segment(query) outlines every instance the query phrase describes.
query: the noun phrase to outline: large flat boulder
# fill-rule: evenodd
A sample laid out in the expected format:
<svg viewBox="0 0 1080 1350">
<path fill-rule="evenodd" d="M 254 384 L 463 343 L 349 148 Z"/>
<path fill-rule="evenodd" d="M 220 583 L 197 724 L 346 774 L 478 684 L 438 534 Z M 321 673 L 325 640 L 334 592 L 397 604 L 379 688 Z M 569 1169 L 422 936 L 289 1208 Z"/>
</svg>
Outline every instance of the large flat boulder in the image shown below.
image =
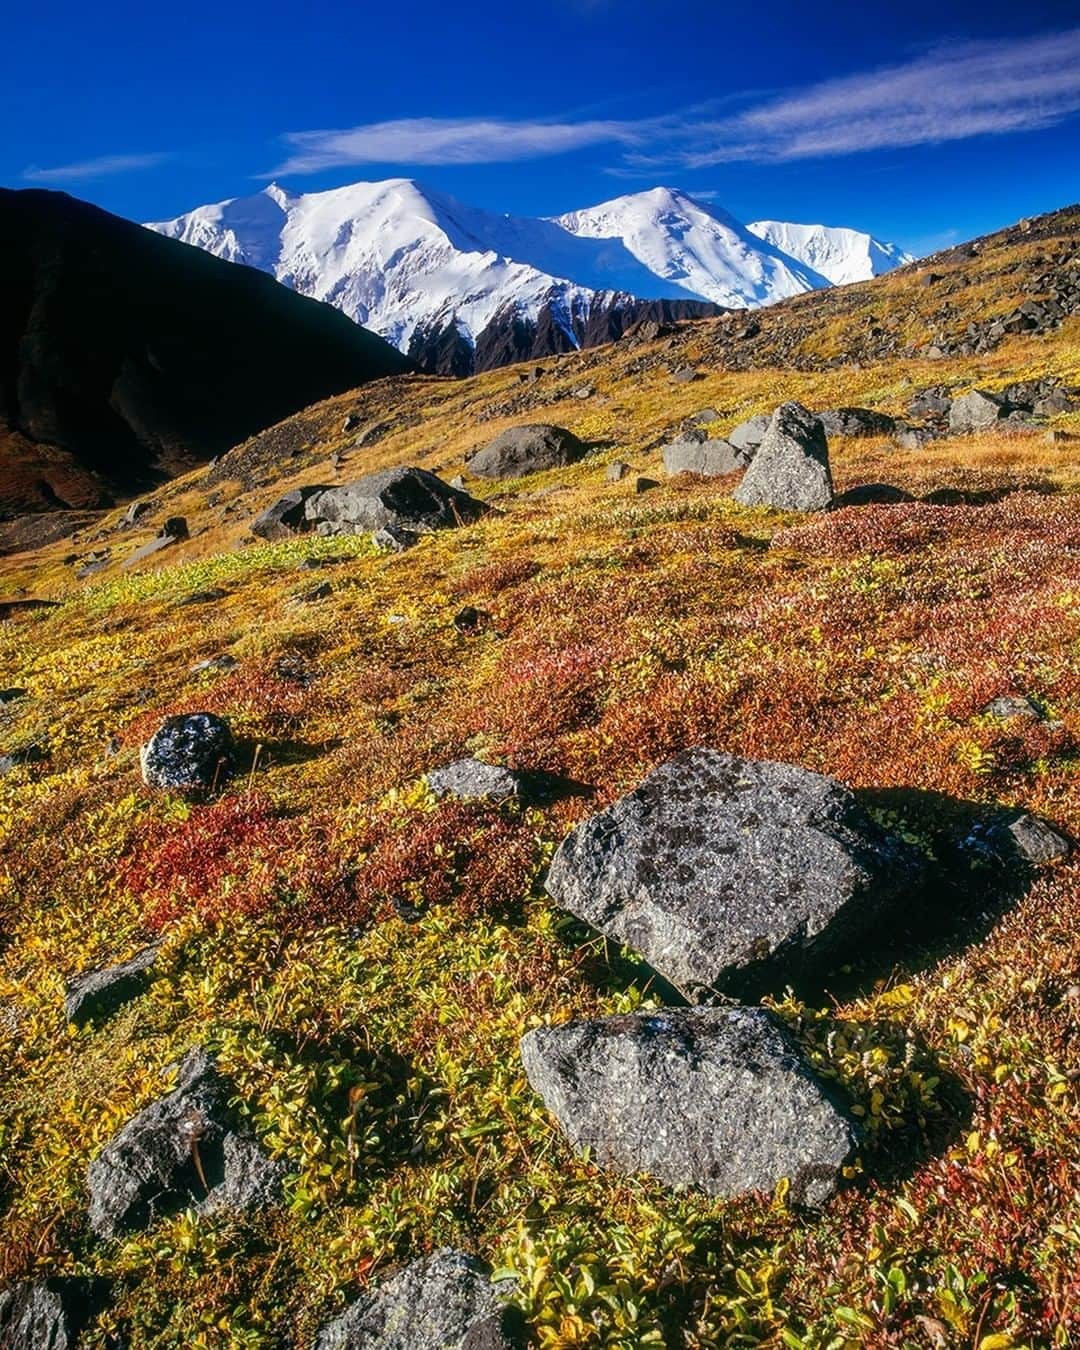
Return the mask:
<svg viewBox="0 0 1080 1350">
<path fill-rule="evenodd" d="M 833 1193 L 858 1142 L 857 1129 L 813 1074 L 787 1031 L 763 1008 L 670 1009 L 538 1028 L 522 1038 L 521 1054 L 528 1078 L 577 1150 L 588 1148 L 596 1162 L 625 1173 L 647 1173 L 673 1187 L 695 1187 L 722 1197 L 755 1190 L 770 1191 L 786 1177 L 795 1203 L 820 1206 Z"/>
<path fill-rule="evenodd" d="M 774 412 L 767 431 L 734 495 L 736 500 L 746 506 L 762 505 L 790 511 L 815 511 L 827 509 L 834 496 L 825 432 L 818 417 L 799 403 L 789 402 L 782 405 Z"/>
<path fill-rule="evenodd" d="M 486 1266 L 466 1253 L 447 1248 L 414 1262 L 367 1295 L 361 1297 L 341 1315 L 324 1326 L 317 1337 L 316 1350 L 513 1350 L 523 1343 L 517 1330 L 517 1317 L 505 1303 Z"/>
<path fill-rule="evenodd" d="M 545 887 L 557 903 L 607 936 L 628 945 L 689 998 L 711 989 L 746 996 L 779 988 L 854 948 L 910 889 L 920 876 L 916 853 L 872 822 L 850 791 L 836 780 L 788 764 L 743 759 L 708 748 L 695 748 L 660 766 L 635 790 L 576 828 L 562 843 L 552 863 Z"/>
<path fill-rule="evenodd" d="M 429 471 L 411 466 L 397 466 L 372 473 L 350 484 L 324 489 L 309 496 L 304 503 L 305 526 L 322 535 L 353 535 L 391 528 L 416 532 L 428 532 L 470 523 L 484 515 L 489 507 L 467 493 L 451 487 Z"/>
<path fill-rule="evenodd" d="M 225 1209 L 237 1212 L 265 1207 L 280 1199 L 282 1173 L 250 1135 L 232 1127 L 228 1104 L 232 1089 L 203 1049 L 196 1048 L 183 1060 L 175 1089 L 131 1118 L 91 1163 L 87 1174 L 90 1197 L 89 1220 L 92 1230 L 102 1238 L 145 1228 L 158 1217 L 192 1205 L 205 1214 Z"/>
<path fill-rule="evenodd" d="M 663 450 L 664 468 L 670 475 L 687 472 L 708 476 L 722 476 L 745 468 L 750 461 L 751 455 L 738 449 L 723 439 L 696 440 L 686 439 L 669 443 Z"/>
<path fill-rule="evenodd" d="M 587 452 L 587 446 L 568 430 L 549 424 L 531 424 L 506 429 L 468 461 L 468 471 L 474 475 L 492 479 L 513 479 L 544 470 L 567 466 L 580 460 Z"/>
</svg>

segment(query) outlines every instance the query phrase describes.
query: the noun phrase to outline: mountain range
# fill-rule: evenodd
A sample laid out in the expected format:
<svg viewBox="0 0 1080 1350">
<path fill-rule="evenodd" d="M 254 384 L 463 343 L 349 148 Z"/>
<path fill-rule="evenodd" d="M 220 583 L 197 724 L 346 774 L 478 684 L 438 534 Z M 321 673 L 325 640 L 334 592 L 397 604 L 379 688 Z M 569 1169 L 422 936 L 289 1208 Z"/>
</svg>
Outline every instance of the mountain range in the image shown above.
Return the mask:
<svg viewBox="0 0 1080 1350">
<path fill-rule="evenodd" d="M 151 222 L 147 228 L 225 259 L 267 271 L 295 291 L 329 303 L 381 336 L 428 371 L 458 375 L 610 341 L 639 322 L 713 316 L 725 309 L 758 307 L 807 291 L 871 277 L 912 261 L 900 248 L 853 229 L 759 221 L 746 226 L 722 209 L 662 186 L 552 218 L 522 217 L 475 208 L 413 180 L 399 178 L 298 195 L 274 183 L 257 194 L 197 208 L 171 221 Z"/>
</svg>

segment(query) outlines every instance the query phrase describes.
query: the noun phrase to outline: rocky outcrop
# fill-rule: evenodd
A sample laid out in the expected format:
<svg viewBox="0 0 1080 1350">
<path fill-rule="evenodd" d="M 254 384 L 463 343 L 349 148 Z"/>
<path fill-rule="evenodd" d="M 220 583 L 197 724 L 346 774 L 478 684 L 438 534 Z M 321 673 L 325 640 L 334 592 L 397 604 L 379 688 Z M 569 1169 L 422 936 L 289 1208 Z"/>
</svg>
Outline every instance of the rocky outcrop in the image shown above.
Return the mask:
<svg viewBox="0 0 1080 1350">
<path fill-rule="evenodd" d="M 470 473 L 480 477 L 495 479 L 513 479 L 544 470 L 567 466 L 580 460 L 587 452 L 587 446 L 566 429 L 548 424 L 531 424 L 508 428 L 469 460 L 467 466 Z"/>
<path fill-rule="evenodd" d="M 786 1177 L 795 1203 L 820 1206 L 834 1191 L 859 1139 L 854 1125 L 817 1080 L 785 1029 L 763 1008 L 731 1008 L 666 1010 L 537 1028 L 522 1039 L 521 1054 L 529 1080 L 574 1145 L 601 1164 L 627 1174 L 645 1172 L 672 1187 L 697 1187 L 713 1195 L 729 1197 L 751 1190 L 771 1191 Z"/>
<path fill-rule="evenodd" d="M 189 791 L 204 791 L 222 782 L 231 774 L 236 748 L 228 724 L 216 715 L 204 711 L 168 717 L 158 730 L 140 750 L 140 762 L 143 779 L 148 787 Z"/>
<path fill-rule="evenodd" d="M 105 1019 L 125 1004 L 144 992 L 150 981 L 150 973 L 160 951 L 157 944 L 146 948 L 127 961 L 102 969 L 90 971 L 78 976 L 69 984 L 65 999 L 65 1011 L 68 1021 L 78 1026 Z"/>
<path fill-rule="evenodd" d="M 0 1346 L 5 1350 L 76 1350 L 83 1332 L 103 1307 L 107 1291 L 105 1281 L 76 1277 L 52 1277 L 26 1281 L 0 1293 Z"/>
<path fill-rule="evenodd" d="M 321 1329 L 316 1341 L 316 1350 L 514 1350 L 524 1344 L 518 1314 L 506 1305 L 499 1287 L 491 1283 L 489 1268 L 466 1253 L 446 1248 L 413 1263 L 360 1299 Z"/>
<path fill-rule="evenodd" d="M 734 494 L 736 500 L 746 506 L 763 505 L 790 511 L 816 511 L 826 509 L 833 501 L 833 489 L 826 438 L 821 422 L 814 414 L 798 403 L 788 402 L 777 408 L 748 469 Z"/>
<path fill-rule="evenodd" d="M 788 764 L 741 759 L 709 748 L 686 751 L 655 770 L 638 788 L 576 828 L 560 845 L 545 886 L 557 903 L 604 934 L 635 949 L 671 983 L 692 999 L 708 989 L 742 995 L 780 989 L 802 974 L 854 950 L 912 889 L 920 872 L 914 851 L 875 825 L 847 788 L 830 778 Z"/>
<path fill-rule="evenodd" d="M 205 1213 L 227 1210 L 238 1212 L 270 1205 L 280 1198 L 282 1169 L 270 1161 L 253 1138 L 231 1127 L 228 1103 L 231 1089 L 202 1048 L 190 1052 L 181 1065 L 175 1090 L 133 1116 L 91 1163 L 88 1173 L 90 1227 L 100 1238 L 145 1228 L 157 1218 L 190 1205 Z"/>
</svg>

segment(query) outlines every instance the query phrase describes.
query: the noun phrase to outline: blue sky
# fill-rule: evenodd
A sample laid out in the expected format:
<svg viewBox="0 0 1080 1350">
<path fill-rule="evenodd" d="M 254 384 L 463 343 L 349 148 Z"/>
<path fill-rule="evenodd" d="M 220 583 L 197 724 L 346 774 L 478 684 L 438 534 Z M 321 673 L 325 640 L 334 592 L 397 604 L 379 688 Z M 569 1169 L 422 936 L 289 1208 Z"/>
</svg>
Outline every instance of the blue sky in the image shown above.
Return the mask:
<svg viewBox="0 0 1080 1350">
<path fill-rule="evenodd" d="M 395 175 L 415 176 L 478 206 L 527 214 L 551 214 L 664 182 L 721 204 L 737 216 L 854 225 L 923 252 L 1080 198 L 1080 17 L 1075 0 L 965 3 L 727 5 L 714 0 L 536 0 L 533 4 L 345 3 L 234 0 L 206 17 L 199 10 L 134 3 L 49 1 L 12 10 L 5 19 L 5 78 L 0 84 L 0 183 L 59 188 L 136 219 L 166 219 L 198 204 L 259 190 L 272 177 L 300 191 Z"/>
</svg>

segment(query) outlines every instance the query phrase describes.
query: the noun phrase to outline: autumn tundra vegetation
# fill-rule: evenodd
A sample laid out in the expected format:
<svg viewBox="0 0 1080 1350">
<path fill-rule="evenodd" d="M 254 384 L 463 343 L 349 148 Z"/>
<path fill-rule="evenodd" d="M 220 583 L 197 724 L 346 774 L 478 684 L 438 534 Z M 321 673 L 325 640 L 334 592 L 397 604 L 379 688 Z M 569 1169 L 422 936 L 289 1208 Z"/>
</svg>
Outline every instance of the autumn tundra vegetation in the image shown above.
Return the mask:
<svg viewBox="0 0 1080 1350">
<path fill-rule="evenodd" d="M 488 1279 L 516 1315 L 490 1334 L 543 1347 L 1066 1347 L 1080 1342 L 1080 859 L 1068 846 L 1080 830 L 1080 289 L 1080 212 L 1075 207 L 859 285 L 804 296 L 761 312 L 633 332 L 610 346 L 459 380 L 399 374 L 313 406 L 129 505 L 74 514 L 53 543 L 9 537 L 3 572 L 0 818 L 0 1287 L 82 1280 L 86 1346 L 408 1345 L 348 1338 L 347 1311 L 401 1281 L 415 1261 L 467 1285 L 493 1327 Z M 540 1083 L 539 1057 L 583 1026 L 701 1028 L 731 1016 L 731 993 L 689 983 L 645 930 L 574 912 L 582 883 L 563 841 L 598 817 L 621 822 L 654 771 L 701 747 L 728 761 L 774 761 L 827 788 L 861 847 L 887 839 L 895 886 L 849 946 L 807 964 L 773 952 L 735 985 L 763 1058 L 775 1042 L 845 1123 L 828 1184 L 684 1185 L 578 1138 Z M 664 446 L 719 442 L 746 420 L 795 402 L 812 413 L 859 407 L 885 416 L 867 435 L 849 419 L 827 435 L 830 510 L 781 509 L 728 473 L 666 473 Z M 444 529 L 341 532 L 326 525 L 341 496 L 304 518 L 307 488 L 337 489 L 402 464 L 427 470 L 482 507 Z M 125 1130 L 172 1120 L 186 1177 L 168 1205 L 120 1187 Z M 564 426 L 582 451 L 510 479 L 469 473 L 469 460 L 509 427 Z M 218 740 L 201 781 L 160 777 L 196 713 Z M 496 791 L 470 796 L 436 772 L 467 758 L 504 771 Z M 253 537 L 250 524 L 294 490 L 292 522 Z M 78 982 L 136 957 L 119 994 Z M 747 1127 L 767 1132 L 770 1101 L 750 1101 Z"/>
</svg>

